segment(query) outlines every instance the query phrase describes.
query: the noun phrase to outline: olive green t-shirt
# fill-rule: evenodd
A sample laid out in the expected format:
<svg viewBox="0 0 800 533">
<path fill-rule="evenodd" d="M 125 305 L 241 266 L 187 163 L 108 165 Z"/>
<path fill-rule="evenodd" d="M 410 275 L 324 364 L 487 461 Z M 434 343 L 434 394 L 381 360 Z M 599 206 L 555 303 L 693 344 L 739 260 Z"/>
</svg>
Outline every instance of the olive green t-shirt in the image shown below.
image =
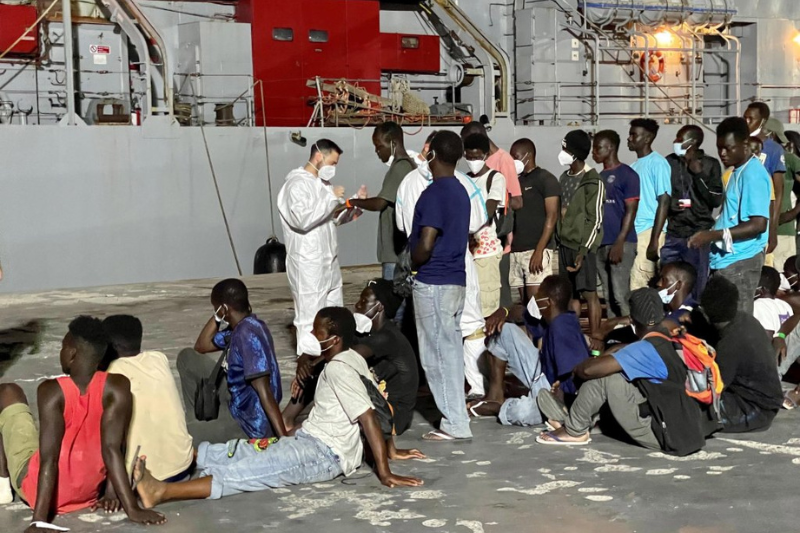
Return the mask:
<svg viewBox="0 0 800 533">
<path fill-rule="evenodd" d="M 403 180 L 415 167 L 410 158 L 395 159 L 385 176 L 381 190 L 377 196 L 387 201 L 389 205 L 380 212 L 377 246 L 377 254 L 379 263 L 396 263 L 398 254 L 403 250 L 407 240 L 405 234 L 397 229 L 395 222 L 395 206 L 398 189 Z"/>
<path fill-rule="evenodd" d="M 793 208 L 791 200 L 793 190 L 795 182 L 795 177 L 800 171 L 800 157 L 786 150 L 785 155 L 785 160 L 786 172 L 784 176 L 784 192 L 781 205 L 781 213 L 787 212 Z M 778 231 L 778 235 L 794 236 L 796 233 L 796 221 L 793 220 L 779 226 Z"/>
</svg>

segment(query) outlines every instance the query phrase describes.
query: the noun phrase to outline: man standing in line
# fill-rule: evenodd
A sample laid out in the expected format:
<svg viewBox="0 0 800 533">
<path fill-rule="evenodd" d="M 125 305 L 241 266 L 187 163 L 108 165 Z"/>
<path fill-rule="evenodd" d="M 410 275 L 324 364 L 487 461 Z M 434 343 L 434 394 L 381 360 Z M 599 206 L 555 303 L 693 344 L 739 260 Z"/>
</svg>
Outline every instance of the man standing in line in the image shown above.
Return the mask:
<svg viewBox="0 0 800 533">
<path fill-rule="evenodd" d="M 637 235 L 637 253 L 631 277 L 631 291 L 648 286 L 650 280 L 654 277 L 659 256 L 659 250 L 664 242 L 663 229 L 667 219 L 672 191 L 671 182 L 671 170 L 669 164 L 664 157 L 652 149 L 652 145 L 656 138 L 660 126 L 653 119 L 636 119 L 631 121 L 628 140 L 628 149 L 637 153 L 638 159 L 631 166 L 640 177 L 640 200 L 634 224 Z"/>
<path fill-rule="evenodd" d="M 523 304 L 534 297 L 542 281 L 552 272 L 553 246 L 553 239 L 560 212 L 561 187 L 556 177 L 536 164 L 536 147 L 531 139 L 523 138 L 513 144 L 510 152 L 515 161 L 523 196 L 523 206 L 514 212 L 514 232 L 516 236 L 511 245 L 511 263 L 509 283 L 512 289 L 518 289 Z"/>
<path fill-rule="evenodd" d="M 405 235 L 397 229 L 395 222 L 395 206 L 398 189 L 403 179 L 417 167 L 404 148 L 403 130 L 397 123 L 389 121 L 378 125 L 374 130 L 372 140 L 378 158 L 390 168 L 384 178 L 381 190 L 375 198 L 351 199 L 348 203 L 353 207 L 380 213 L 379 220 L 377 254 L 382 267 L 382 278 L 393 281 L 398 255 L 406 245 Z M 396 321 L 401 322 L 402 315 Z"/>
<path fill-rule="evenodd" d="M 510 154 L 496 145 L 489 137 L 485 127 L 481 122 L 473 121 L 464 126 L 461 131 L 462 142 L 471 134 L 480 134 L 490 139 L 490 154 L 486 161 L 486 165 L 491 169 L 500 172 L 506 179 L 506 187 L 509 198 L 507 207 L 509 213 L 521 208 L 523 204 L 522 193 L 514 161 Z M 513 303 L 509 284 L 510 256 L 510 244 L 513 240 L 513 233 L 504 238 L 504 253 L 500 264 L 501 286 L 501 306 L 508 307 Z"/>
<path fill-rule="evenodd" d="M 734 170 L 727 186 L 721 214 L 712 229 L 698 232 L 689 239 L 688 246 L 698 249 L 711 244 L 710 267 L 714 275 L 719 275 L 729 280 L 739 289 L 738 308 L 749 315 L 753 315 L 753 301 L 764 261 L 764 250 L 767 244 L 770 213 L 770 177 L 765 168 L 749 151 L 746 145 L 749 137 L 748 125 L 743 118 L 731 117 L 722 122 L 717 128 L 717 146 L 720 159 L 725 167 L 733 166 Z"/>
<path fill-rule="evenodd" d="M 787 136 L 782 123 L 777 118 L 769 118 L 766 122 L 764 127 L 768 139 L 785 147 L 784 160 L 786 171 L 783 175 L 783 194 L 780 206 L 780 225 L 777 231 L 777 246 L 773 253 L 773 266 L 780 269 L 787 259 L 796 254 L 796 226 L 795 221 L 800 210 L 797 204 L 793 206 L 793 189 L 796 183 L 797 174 L 800 169 L 800 160 L 793 152 L 793 148 Z"/>
<path fill-rule="evenodd" d="M 683 261 L 693 265 L 698 275 L 692 295 L 696 301 L 704 289 L 709 275 L 709 258 L 710 250 L 706 247 L 691 250 L 687 244 L 689 238 L 699 231 L 709 230 L 714 224 L 713 210 L 721 205 L 723 196 L 720 164 L 715 158 L 705 155 L 701 147 L 704 140 L 703 129 L 695 125 L 686 125 L 679 130 L 674 141 L 674 153 L 666 157 L 671 169 L 672 194 L 670 203 L 666 241 L 661 250 L 661 264 Z"/>
<path fill-rule="evenodd" d="M 464 365 L 462 355 L 460 321 L 464 304 L 466 279 L 464 255 L 468 242 L 470 214 L 470 199 L 455 175 L 455 167 L 463 153 L 463 143 L 457 134 L 443 130 L 433 138 L 428 156 L 433 182 L 421 195 L 416 205 L 410 243 L 412 266 L 417 272 L 414 284 L 413 294 L 421 363 L 437 406 L 443 416 L 440 429 L 426 434 L 423 438 L 427 440 L 442 441 L 471 438 L 464 391 Z"/>
<path fill-rule="evenodd" d="M 604 165 L 600 175 L 606 187 L 606 195 L 603 218 L 603 238 L 597 253 L 597 267 L 605 295 L 609 318 L 630 315 L 629 303 L 631 273 L 636 255 L 637 238 L 634 228 L 634 223 L 639 205 L 640 189 L 639 176 L 631 167 L 620 162 L 618 158 L 618 151 L 621 140 L 618 134 L 612 130 L 604 130 L 597 133 L 594 138 L 592 155 L 595 162 Z"/>
<path fill-rule="evenodd" d="M 596 253 L 603 236 L 603 207 L 606 197 L 605 186 L 599 174 L 584 162 L 592 150 L 592 141 L 584 130 L 573 130 L 568 133 L 562 142 L 562 149 L 559 155 L 559 162 L 568 168 L 561 176 L 560 181 L 563 191 L 562 203 L 566 208 L 562 208 L 563 214 L 557 225 L 556 235 L 559 248 L 559 268 L 562 275 L 568 275 L 575 292 L 574 298 L 583 298 L 588 306 L 590 333 L 597 334 L 600 330 L 602 310 L 597 293 L 597 264 Z M 595 349 L 601 349 L 601 345 L 593 343 Z"/>
<path fill-rule="evenodd" d="M 773 265 L 773 253 L 777 247 L 780 210 L 782 204 L 784 191 L 784 175 L 786 171 L 785 163 L 784 150 L 779 144 L 767 136 L 766 123 L 770 116 L 770 108 L 765 102 L 752 102 L 745 111 L 744 116 L 750 135 L 761 140 L 763 145 L 759 158 L 771 178 L 773 186 L 772 202 L 770 211 L 768 245 L 766 250 L 767 256 L 765 263 L 769 266 Z"/>
<path fill-rule="evenodd" d="M 465 247 L 466 295 L 460 325 L 463 341 L 463 348 L 465 367 L 465 375 L 469 388 L 468 398 L 482 398 L 485 393 L 484 379 L 478 367 L 478 360 L 485 350 L 485 323 L 481 306 L 477 271 L 472 253 Z M 438 132 L 434 131 L 427 137 L 421 153 L 416 157 L 418 167 L 405 178 L 398 189 L 395 217 L 398 228 L 410 237 L 412 231 L 415 208 L 421 194 L 434 180 L 427 160 L 432 140 Z M 470 197 L 470 213 L 469 234 L 474 235 L 488 220 L 486 205 L 476 184 L 464 174 L 456 170 L 455 175 Z"/>
<path fill-rule="evenodd" d="M 341 274 L 338 257 L 338 244 L 334 216 L 344 203 L 344 187 L 331 185 L 339 159 L 343 151 L 335 142 L 321 138 L 312 147 L 309 159 L 305 165 L 290 172 L 278 195 L 277 203 L 287 250 L 286 269 L 295 309 L 294 325 L 296 329 L 298 362 L 297 377 L 299 382 L 304 382 L 311 374 L 314 365 L 322 361 L 320 344 L 311 333 L 314 319 L 318 311 L 327 306 L 342 306 L 343 302 Z"/>
</svg>

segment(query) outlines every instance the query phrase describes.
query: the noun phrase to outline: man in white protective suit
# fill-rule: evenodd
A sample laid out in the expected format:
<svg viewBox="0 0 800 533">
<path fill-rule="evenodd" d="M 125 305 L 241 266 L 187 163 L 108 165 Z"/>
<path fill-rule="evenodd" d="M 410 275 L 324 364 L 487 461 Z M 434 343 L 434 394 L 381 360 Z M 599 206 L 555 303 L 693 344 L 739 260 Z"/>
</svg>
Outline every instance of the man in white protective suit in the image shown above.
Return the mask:
<svg viewBox="0 0 800 533">
<path fill-rule="evenodd" d="M 466 249 L 465 256 L 466 282 L 466 296 L 460 325 L 464 342 L 465 376 L 470 388 L 467 400 L 482 398 L 485 394 L 484 379 L 478 368 L 478 360 L 485 349 L 484 319 L 481 310 L 480 293 L 474 261 L 472 254 Z M 395 221 L 399 230 L 410 236 L 412 229 L 414 212 L 417 201 L 422 193 L 432 182 L 432 176 L 426 160 L 431 141 L 437 132 L 433 131 L 426 140 L 421 154 L 415 154 L 418 168 L 407 175 L 398 189 L 395 210 Z M 488 220 L 485 202 L 478 187 L 463 173 L 456 171 L 456 177 L 465 188 L 470 198 L 470 234 L 477 232 Z"/>
<path fill-rule="evenodd" d="M 286 267 L 295 310 L 294 325 L 296 329 L 298 362 L 297 379 L 299 384 L 303 384 L 310 376 L 315 365 L 322 360 L 320 342 L 312 335 L 313 321 L 318 311 L 326 307 L 343 305 L 342 280 L 338 257 L 337 227 L 349 213 L 345 213 L 344 187 L 331 185 L 342 150 L 336 143 L 326 139 L 320 139 L 312 147 L 310 157 L 305 166 L 292 170 L 287 176 L 278 196 L 277 203 L 287 250 Z"/>
</svg>

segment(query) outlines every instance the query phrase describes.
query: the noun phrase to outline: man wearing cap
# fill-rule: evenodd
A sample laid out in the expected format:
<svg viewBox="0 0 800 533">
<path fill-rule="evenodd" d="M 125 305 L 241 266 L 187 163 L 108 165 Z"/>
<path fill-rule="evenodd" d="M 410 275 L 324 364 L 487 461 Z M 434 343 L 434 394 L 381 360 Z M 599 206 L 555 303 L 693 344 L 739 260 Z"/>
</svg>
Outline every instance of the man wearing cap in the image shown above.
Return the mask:
<svg viewBox="0 0 800 533">
<path fill-rule="evenodd" d="M 786 259 L 796 254 L 796 221 L 799 206 L 793 206 L 793 195 L 792 191 L 795 182 L 796 174 L 800 169 L 800 158 L 788 151 L 784 151 L 784 166 L 786 171 L 783 175 L 783 194 L 781 198 L 779 226 L 777 232 L 777 245 L 773 253 L 773 265 L 777 268 L 782 267 Z M 768 139 L 783 146 L 789 145 L 789 140 L 785 133 L 783 124 L 777 118 L 769 118 L 766 122 L 764 128 Z"/>
<path fill-rule="evenodd" d="M 685 393 L 686 368 L 668 337 L 669 333 L 660 323 L 664 318 L 664 309 L 657 290 L 645 288 L 633 291 L 630 301 L 631 315 L 636 333 L 640 340 L 618 351 L 586 360 L 575 368 L 574 375 L 585 382 L 568 412 L 561 408 L 550 408 L 550 402 L 538 403 L 556 430 L 543 433 L 536 439 L 540 444 L 569 446 L 584 445 L 591 442 L 590 433 L 594 418 L 606 403 L 616 421 L 632 440 L 644 447 L 682 456 L 696 452 L 705 445 L 705 433 L 699 404 Z"/>
<path fill-rule="evenodd" d="M 592 150 L 592 143 L 588 134 L 582 130 L 573 130 L 568 133 L 562 142 L 562 149 L 558 157 L 560 164 L 569 168 L 559 178 L 562 188 L 562 215 L 557 224 L 556 235 L 559 251 L 559 270 L 562 275 L 568 275 L 575 291 L 575 296 L 584 299 L 588 305 L 590 330 L 593 333 L 599 331 L 602 311 L 597 293 L 597 266 L 596 253 L 603 237 L 603 219 L 605 196 L 605 186 L 598 172 L 584 162 Z"/>
<path fill-rule="evenodd" d="M 353 349 L 365 358 L 373 370 L 378 382 L 385 384 L 384 392 L 393 410 L 396 435 L 400 435 L 410 427 L 416 402 L 419 378 L 416 358 L 412 346 L 393 320 L 402 301 L 400 297 L 393 292 L 393 282 L 382 279 L 374 279 L 367 284 L 354 308 L 354 315 L 359 336 Z"/>
</svg>

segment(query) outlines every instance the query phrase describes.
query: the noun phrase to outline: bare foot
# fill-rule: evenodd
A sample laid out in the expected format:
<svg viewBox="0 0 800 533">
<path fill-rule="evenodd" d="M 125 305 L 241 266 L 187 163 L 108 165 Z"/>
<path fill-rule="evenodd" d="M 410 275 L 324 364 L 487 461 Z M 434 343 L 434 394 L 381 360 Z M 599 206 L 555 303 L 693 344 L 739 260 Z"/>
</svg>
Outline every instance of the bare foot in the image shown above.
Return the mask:
<svg viewBox="0 0 800 533">
<path fill-rule="evenodd" d="M 468 403 L 467 408 L 471 417 L 484 417 L 496 416 L 499 414 L 502 402 L 487 400 L 481 400 Z"/>
<path fill-rule="evenodd" d="M 588 432 L 578 437 L 574 437 L 568 434 L 564 427 L 560 427 L 554 431 L 541 433 L 537 440 L 539 440 L 551 443 L 556 443 L 560 442 L 565 443 L 583 443 L 591 441 L 590 435 Z"/>
<path fill-rule="evenodd" d="M 145 509 L 150 509 L 161 503 L 166 488 L 166 484 L 155 479 L 146 467 L 146 457 L 142 456 L 137 459 L 134 469 L 133 476 L 135 487 Z"/>
</svg>

